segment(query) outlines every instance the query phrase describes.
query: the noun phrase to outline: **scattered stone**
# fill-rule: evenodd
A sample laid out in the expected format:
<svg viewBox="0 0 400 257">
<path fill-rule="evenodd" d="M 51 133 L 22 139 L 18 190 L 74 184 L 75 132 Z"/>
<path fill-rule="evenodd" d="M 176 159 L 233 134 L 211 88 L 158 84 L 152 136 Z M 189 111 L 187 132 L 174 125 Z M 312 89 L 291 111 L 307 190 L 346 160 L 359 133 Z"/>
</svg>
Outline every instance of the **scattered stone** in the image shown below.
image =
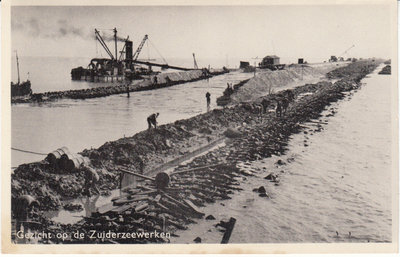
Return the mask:
<svg viewBox="0 0 400 257">
<path fill-rule="evenodd" d="M 271 173 L 265 177 L 263 178 L 271 181 L 276 181 L 278 177 L 279 176 L 273 173 Z"/>
<path fill-rule="evenodd" d="M 81 204 L 77 204 L 70 203 L 66 204 L 62 207 L 66 210 L 69 211 L 73 211 L 75 212 L 84 210 L 83 209 L 83 208 Z"/>
<path fill-rule="evenodd" d="M 201 243 L 202 241 L 203 240 L 199 237 L 196 237 L 193 241 L 196 243 Z"/>
<path fill-rule="evenodd" d="M 204 127 L 199 129 L 199 133 L 208 134 L 212 134 L 212 133 L 211 129 L 207 128 L 208 127 Z"/>
<path fill-rule="evenodd" d="M 224 135 L 229 138 L 237 138 L 242 136 L 242 133 L 235 129 L 229 128 L 224 132 Z"/>
<path fill-rule="evenodd" d="M 284 165 L 287 164 L 280 159 L 274 164 L 279 165 Z"/>
<path fill-rule="evenodd" d="M 257 191 L 257 192 L 261 194 L 266 193 L 266 190 L 264 186 L 260 186 Z"/>
<path fill-rule="evenodd" d="M 204 219 L 209 220 L 215 220 L 215 217 L 213 215 L 209 215 Z"/>
</svg>

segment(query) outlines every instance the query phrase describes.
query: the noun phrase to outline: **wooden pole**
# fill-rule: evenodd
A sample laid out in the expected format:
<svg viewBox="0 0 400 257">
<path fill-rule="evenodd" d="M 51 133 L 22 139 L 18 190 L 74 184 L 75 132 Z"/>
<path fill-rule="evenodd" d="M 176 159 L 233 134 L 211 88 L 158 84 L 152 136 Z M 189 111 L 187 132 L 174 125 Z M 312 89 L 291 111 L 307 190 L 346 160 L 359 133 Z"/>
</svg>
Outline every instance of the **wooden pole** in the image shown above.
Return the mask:
<svg viewBox="0 0 400 257">
<path fill-rule="evenodd" d="M 119 167 L 118 170 L 125 173 L 139 177 L 153 181 L 155 181 L 155 179 L 151 177 L 150 177 L 140 174 L 129 171 L 123 168 Z"/>
</svg>

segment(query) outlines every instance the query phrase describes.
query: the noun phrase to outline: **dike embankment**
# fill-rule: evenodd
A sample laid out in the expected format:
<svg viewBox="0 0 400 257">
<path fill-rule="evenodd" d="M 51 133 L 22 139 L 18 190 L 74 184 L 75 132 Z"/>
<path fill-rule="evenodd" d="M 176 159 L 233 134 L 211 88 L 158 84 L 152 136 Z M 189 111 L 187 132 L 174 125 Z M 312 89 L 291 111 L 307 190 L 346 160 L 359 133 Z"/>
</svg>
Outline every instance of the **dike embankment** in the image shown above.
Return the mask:
<svg viewBox="0 0 400 257">
<path fill-rule="evenodd" d="M 161 73 L 150 78 L 152 79 L 146 79 L 138 83 L 125 83 L 102 87 L 98 87 L 87 89 L 60 91 L 54 91 L 42 93 L 35 93 L 28 97 L 15 97 L 11 98 L 11 104 L 42 102 L 53 101 L 63 99 L 85 99 L 103 97 L 117 94 L 121 94 L 129 92 L 133 92 L 151 90 L 168 87 L 180 84 L 206 79 L 229 72 L 228 70 L 224 69 L 222 70 L 216 70 L 208 72 L 204 72 L 203 70 L 197 70 L 169 73 Z M 155 77 L 157 78 L 157 83 L 153 82 Z"/>
<path fill-rule="evenodd" d="M 279 70 L 273 71 L 266 69 L 257 70 L 256 76 L 248 80 L 245 80 L 233 86 L 233 89 L 226 89 L 222 96 L 217 99 L 217 104 L 220 106 L 226 106 L 233 105 L 244 102 L 251 102 L 261 98 L 259 96 L 266 96 L 286 89 L 290 89 L 300 85 L 318 83 L 316 82 L 330 80 L 326 76 L 327 73 L 333 70 L 347 65 L 349 63 L 323 63 L 319 64 L 307 64 L 301 65 L 295 64 L 289 65 L 283 70 Z"/>
<path fill-rule="evenodd" d="M 89 238 L 90 230 L 113 231 L 159 231 L 163 228 L 172 233 L 178 229 L 186 229 L 187 225 L 206 215 L 191 205 L 199 207 L 212 203 L 219 199 L 230 199 L 229 195 L 241 190 L 240 183 L 242 176 L 252 176 L 251 172 L 238 166 L 237 162 L 247 162 L 282 154 L 287 150 L 287 144 L 290 136 L 302 130 L 302 123 L 319 118 L 322 111 L 331 103 L 343 98 L 346 92 L 361 87 L 360 80 L 377 68 L 377 63 L 366 61 L 360 61 L 330 72 L 329 76 L 339 79 L 335 82 L 322 82 L 295 87 L 292 91 L 294 98 L 290 103 L 286 113 L 280 117 L 276 117 L 275 113 L 265 113 L 260 117 L 256 103 L 245 103 L 213 111 L 147 131 L 140 132 L 133 136 L 107 143 L 97 149 L 84 150 L 81 154 L 88 157 L 100 176 L 100 191 L 106 195 L 110 190 L 118 187 L 120 174 L 114 168 L 123 165 L 132 171 L 146 174 L 159 165 L 182 155 L 213 140 L 223 137 L 228 138 L 225 145 L 196 158 L 186 164 L 175 168 L 176 173 L 172 175 L 169 186 L 163 190 L 158 190 L 151 181 L 142 183 L 138 188 L 129 190 L 125 198 L 119 199 L 119 204 L 105 212 L 98 212 L 73 225 L 60 225 L 39 215 L 43 230 L 52 232 L 81 230 L 87 236 L 78 242 L 93 243 L 107 242 L 112 243 L 132 243 L 165 242 L 169 240 L 150 238 L 122 238 L 106 240 Z M 12 175 L 12 194 L 13 198 L 23 194 L 31 194 L 40 202 L 42 210 L 59 208 L 62 200 L 81 196 L 84 179 L 83 175 L 77 171 L 67 174 L 50 166 L 46 161 L 19 165 Z M 260 196 L 268 197 L 260 188 Z M 177 171 L 195 169 L 188 172 L 177 173 Z M 273 94 L 261 98 L 275 98 Z M 72 238 L 67 242 L 77 242 Z M 62 243 L 56 239 L 51 242 Z"/>
</svg>

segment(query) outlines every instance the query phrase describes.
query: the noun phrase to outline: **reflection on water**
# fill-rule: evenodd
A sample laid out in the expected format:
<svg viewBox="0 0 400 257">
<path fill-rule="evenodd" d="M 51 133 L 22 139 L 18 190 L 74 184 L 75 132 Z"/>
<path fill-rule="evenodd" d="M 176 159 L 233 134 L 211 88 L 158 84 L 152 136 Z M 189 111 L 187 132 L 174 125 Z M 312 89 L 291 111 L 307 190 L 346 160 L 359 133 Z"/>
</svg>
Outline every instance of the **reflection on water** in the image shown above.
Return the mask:
<svg viewBox="0 0 400 257">
<path fill-rule="evenodd" d="M 216 108 L 216 98 L 222 94 L 228 82 L 234 84 L 251 76 L 253 74 L 233 72 L 205 80 L 183 84 L 156 90 L 131 93 L 129 98 L 124 94 L 85 100 L 63 100 L 40 104 L 23 104 L 13 105 L 11 109 L 12 129 L 12 147 L 27 150 L 43 153 L 48 153 L 62 146 L 66 146 L 73 152 L 78 152 L 91 147 L 96 148 L 108 141 L 115 140 L 125 136 L 130 136 L 147 128 L 146 117 L 153 113 L 159 112 L 158 123 L 165 124 L 180 119 L 188 118 L 207 111 L 205 95 L 207 91 L 211 93 L 211 109 Z M 12 151 L 12 167 L 24 163 L 41 160 L 41 156 Z"/>
<path fill-rule="evenodd" d="M 58 222 L 65 224 L 72 224 L 77 222 L 83 218 L 81 217 L 90 217 L 92 213 L 97 211 L 97 208 L 110 203 L 112 198 L 116 197 L 121 195 L 121 191 L 118 189 L 113 190 L 109 196 L 104 196 L 96 195 L 89 197 L 84 197 L 76 199 L 69 201 L 65 201 L 64 204 L 70 203 L 75 204 L 79 204 L 83 207 L 83 211 L 68 211 L 63 209 L 58 211 L 51 211 L 45 213 L 46 217 L 51 218 L 53 221 Z"/>
<path fill-rule="evenodd" d="M 365 85 L 358 91 L 342 100 L 329 106 L 325 114 L 329 114 L 332 110 L 336 110 L 336 115 L 322 119 L 329 122 L 320 133 L 308 131 L 316 128 L 315 124 L 308 124 L 307 134 L 295 134 L 290 141 L 288 153 L 283 156 L 274 156 L 251 164 L 252 168 L 258 167 L 261 171 L 254 177 L 248 177 L 241 183 L 244 190 L 233 195 L 231 200 L 218 202 L 202 209 L 206 215 L 213 214 L 217 220 L 233 217 L 237 219 L 230 243 L 245 243 L 326 242 L 388 242 L 392 241 L 391 228 L 392 224 L 391 199 L 392 186 L 391 173 L 391 102 L 390 77 L 374 74 L 363 80 Z M 223 234 L 216 231 L 213 226 L 217 221 L 199 220 L 197 224 L 191 225 L 188 231 L 179 231 L 180 237 L 171 239 L 176 243 L 193 243 L 193 239 L 198 236 L 206 243 L 220 243 Z M 279 186 L 262 179 L 271 172 L 277 172 L 281 179 Z M 251 190 L 263 185 L 272 198 L 269 199 L 260 197 Z M 287 165 L 276 166 L 275 162 L 281 158 Z"/>
</svg>

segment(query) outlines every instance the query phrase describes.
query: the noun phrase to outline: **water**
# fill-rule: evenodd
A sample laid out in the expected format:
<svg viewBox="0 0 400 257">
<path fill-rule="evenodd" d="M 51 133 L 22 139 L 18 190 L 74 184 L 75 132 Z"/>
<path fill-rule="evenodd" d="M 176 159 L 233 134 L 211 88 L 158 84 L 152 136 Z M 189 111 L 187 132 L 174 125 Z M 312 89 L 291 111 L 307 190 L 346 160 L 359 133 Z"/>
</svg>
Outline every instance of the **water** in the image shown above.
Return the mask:
<svg viewBox="0 0 400 257">
<path fill-rule="evenodd" d="M 290 141 L 288 154 L 280 157 L 276 156 L 252 163 L 251 168 L 259 170 L 256 176 L 246 178 L 241 184 L 244 190 L 234 194 L 231 200 L 218 202 L 202 209 L 207 215 L 211 214 L 217 218 L 213 221 L 199 220 L 197 224 L 191 225 L 188 230 L 179 232 L 180 238 L 173 238 L 173 243 L 193 243 L 193 239 L 200 235 L 203 243 L 220 243 L 223 234 L 217 231 L 214 226 L 219 220 L 233 217 L 237 219 L 230 243 L 343 242 L 391 242 L 392 210 L 391 144 L 391 93 L 390 86 L 391 76 L 379 75 L 376 72 L 362 81 L 366 84 L 353 95 L 349 95 L 343 100 L 330 106 L 327 115 L 332 108 L 338 112 L 332 117 L 323 117 L 328 123 L 321 132 L 294 135 Z M 271 172 L 278 172 L 281 179 L 279 187 L 263 178 Z M 263 185 L 272 198 L 269 199 L 260 197 L 251 190 Z M 282 166 L 274 166 L 278 158 L 288 163 Z M 310 123 L 309 127 L 315 130 L 316 126 Z"/>
<path fill-rule="evenodd" d="M 85 100 L 74 100 L 68 99 L 39 104 L 19 104 L 11 106 L 12 132 L 12 147 L 42 153 L 48 153 L 62 146 L 66 146 L 73 152 L 79 152 L 86 148 L 97 148 L 106 142 L 118 139 L 124 136 L 131 136 L 140 131 L 147 129 L 147 116 L 156 112 L 160 113 L 158 120 L 159 124 L 165 124 L 206 112 L 206 100 L 205 95 L 207 91 L 211 93 L 211 108 L 216 108 L 216 98 L 222 94 L 226 87 L 226 83 L 235 83 L 253 76 L 252 74 L 234 72 L 204 80 L 156 90 L 131 93 L 129 98 L 124 94 Z M 25 163 L 41 160 L 45 157 L 16 151 L 12 151 L 12 167 Z M 71 81 L 66 77 L 62 87 L 69 88 Z"/>
</svg>

